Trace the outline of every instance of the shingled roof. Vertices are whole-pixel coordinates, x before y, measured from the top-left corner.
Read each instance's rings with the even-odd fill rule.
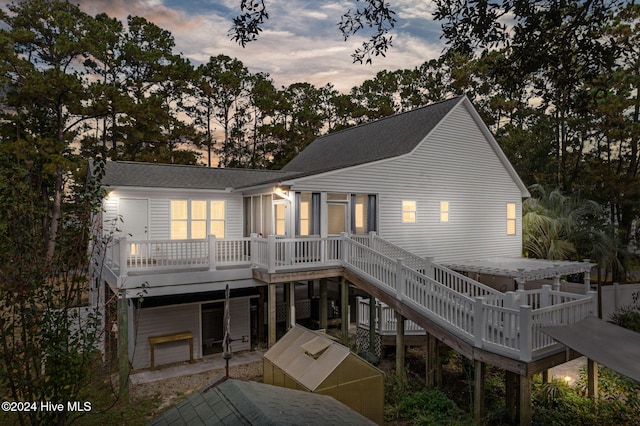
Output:
[[[102,181],[103,185],[113,187],[125,186],[138,187],[179,188],[225,190],[229,188],[249,187],[265,182],[278,181],[296,175],[296,173],[277,171],[225,168],[210,168],[202,166],[196,166],[152,163],[109,161],[106,164],[106,172]]]
[[[308,392],[295,390],[256,382],[224,378],[220,375],[212,384],[193,394],[173,408],[164,413],[149,423],[150,426],[193,425],[329,425],[373,425],[373,422],[329,396]]]
[[[313,174],[357,165],[399,156],[411,152],[464,97],[457,97],[451,99],[354,127],[320,137],[315,140],[281,170],[289,172],[302,172],[306,174]]]

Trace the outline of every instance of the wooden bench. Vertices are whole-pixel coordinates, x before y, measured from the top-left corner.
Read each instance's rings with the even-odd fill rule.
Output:
[[[153,371],[155,368],[155,360],[154,353],[156,344],[178,341],[185,340],[189,340],[190,359],[190,363],[193,363],[193,336],[192,332],[179,332],[181,333],[176,333],[158,336],[150,336],[149,339],[150,350],[151,368]]]

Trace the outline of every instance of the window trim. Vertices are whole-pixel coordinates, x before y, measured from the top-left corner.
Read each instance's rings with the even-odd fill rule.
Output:
[[[440,223],[449,223],[450,221],[450,202],[448,201],[440,201],[439,208],[440,212],[439,215]]]
[[[227,214],[226,209],[227,205],[226,200],[214,199],[192,199],[178,198],[169,200],[169,240],[182,240],[182,238],[174,238],[173,227],[174,223],[181,222],[186,224],[186,240],[205,240],[211,235],[213,222],[222,222],[224,236],[216,235],[216,238],[225,238],[226,234],[226,220]],[[173,206],[173,202],[186,202],[186,218],[178,218],[174,219]],[[201,218],[194,219],[193,214],[193,202],[204,202],[206,206],[205,219]],[[198,222],[205,222],[205,238],[193,238],[193,224]],[[222,203],[223,214],[222,219],[212,217],[212,202],[218,202]]]
[[[402,223],[417,223],[417,200],[401,200],[401,219]]]
[[[513,236],[517,235],[517,204],[513,202],[506,202],[506,236]],[[513,217],[511,217],[510,213],[513,213]]]

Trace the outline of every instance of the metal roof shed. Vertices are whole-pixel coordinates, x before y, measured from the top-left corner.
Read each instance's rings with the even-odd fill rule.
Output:
[[[383,411],[384,393],[383,372],[351,352],[348,348],[334,341],[325,334],[309,330],[297,324],[271,348],[263,356],[264,376],[264,383],[331,396],[362,415],[379,424],[383,423]]]

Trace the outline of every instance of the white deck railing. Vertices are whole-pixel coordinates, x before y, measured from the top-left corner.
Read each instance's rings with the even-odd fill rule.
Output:
[[[552,325],[566,325],[582,320],[594,312],[595,296],[592,292],[586,295],[553,291],[549,285],[539,290],[502,293],[465,276],[412,254],[374,235],[352,237],[344,235],[326,238],[315,237],[289,238],[271,236],[264,238],[217,239],[213,236],[203,240],[130,241],[123,237],[107,248],[105,264],[122,277],[130,272],[149,273],[165,270],[198,269],[215,270],[219,267],[252,266],[265,269],[270,273],[285,271],[342,266],[361,276],[387,294],[459,337],[478,347],[527,361],[556,347],[557,343],[540,331],[541,327]],[[395,316],[383,309],[377,316],[377,329],[382,333],[395,332]],[[358,315],[359,325],[368,324],[368,314]],[[410,322],[408,333],[420,333]]]
[[[375,323],[374,327],[376,333],[382,336],[395,336],[397,328],[397,322],[394,309],[379,301],[375,305]],[[357,297],[357,322],[358,326],[365,329],[369,330],[369,307],[370,303],[368,298]],[[404,321],[405,335],[425,335],[425,330],[411,320]]]
[[[167,270],[194,269],[204,269],[215,270],[217,266],[249,265],[251,261],[251,238],[233,239],[218,239],[211,235],[208,239],[194,240],[130,240],[125,237],[116,240],[108,247],[105,261],[107,266],[118,272],[120,276],[125,276],[130,272],[151,272]]]
[[[581,295],[553,291],[550,286],[545,286],[540,290],[529,292],[523,290],[506,294],[498,292],[459,274],[434,264],[434,270],[443,271],[434,273],[433,278],[405,266],[402,261],[389,258],[352,239],[345,239],[345,267],[354,269],[358,273],[366,276],[368,280],[411,307],[423,316],[478,347],[527,361],[538,355],[557,347],[557,343],[543,333],[540,328],[549,325],[566,325],[582,320],[595,312],[595,294]],[[358,320],[368,325],[368,315],[357,315]],[[537,303],[535,309],[525,303]]]

